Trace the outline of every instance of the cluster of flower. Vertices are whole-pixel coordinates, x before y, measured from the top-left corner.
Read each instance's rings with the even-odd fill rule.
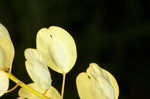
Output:
[[[74,65],[76,61],[77,55],[76,46],[74,40],[70,34],[65,30],[57,26],[52,26],[48,28],[43,28],[38,31],[36,39],[36,48],[27,48],[24,53],[26,61],[25,62],[26,69],[29,75],[33,82],[28,84],[25,84],[18,79],[14,76],[12,75],[11,70],[14,57],[14,47],[12,43],[11,39],[7,30],[1,23],[0,26],[0,96],[2,96],[7,93],[13,90],[18,86],[20,86],[21,87],[18,93],[18,99],[63,99],[64,89],[66,74],[71,70]],[[95,63],[91,63],[88,68],[86,72],[83,72],[78,75],[76,79],[76,83],[78,92],[80,99],[118,99],[119,94],[119,90],[118,85],[115,79],[110,73],[99,66]],[[52,82],[51,75],[48,68],[49,68],[63,75],[62,91],[60,95],[56,88],[52,86]],[[16,86],[8,91],[9,83],[9,79],[13,80],[16,84]]]

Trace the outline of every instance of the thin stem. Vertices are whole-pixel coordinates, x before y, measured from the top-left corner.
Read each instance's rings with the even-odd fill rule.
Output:
[[[19,85],[17,83],[14,87],[6,91],[8,92],[5,93],[9,93],[15,90]]]
[[[37,91],[29,87],[24,83],[17,78],[13,75],[10,73],[6,73],[8,72],[3,71],[8,77],[10,79],[23,88],[27,90],[33,94],[37,96],[42,99],[50,99],[48,97],[44,96]]]
[[[63,99],[64,94],[64,90],[65,84],[66,73],[63,73],[63,79],[62,86],[61,95],[61,99]]]

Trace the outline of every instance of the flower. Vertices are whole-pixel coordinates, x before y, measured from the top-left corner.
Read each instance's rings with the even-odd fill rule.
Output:
[[[42,53],[39,50],[35,49],[29,48],[25,50],[25,56],[26,60],[25,65],[26,65],[26,69],[29,75],[33,81],[34,82],[27,85],[28,86],[33,89],[46,96],[52,99],[60,99],[60,95],[58,91],[51,85],[52,81],[50,73],[47,66],[45,58]],[[27,99],[25,98],[32,99],[39,99],[39,98],[25,89],[23,88],[21,88],[18,93],[19,95],[18,99]]]
[[[76,47],[75,43],[71,35],[65,30],[57,26],[52,26],[47,29],[48,28],[42,28],[42,29],[38,31],[36,41],[36,46],[39,51],[43,54],[46,60],[47,65],[52,69],[59,73],[67,73],[71,70],[74,65],[76,61],[77,56]]]
[[[55,26],[52,26],[47,29],[48,28],[44,28],[40,29],[38,33],[37,32],[36,45],[37,49],[33,49],[29,48],[25,50],[25,56],[26,60],[25,65],[26,63],[26,69],[29,75],[33,81],[34,82],[27,85],[30,87],[31,87],[41,93],[48,91],[49,91],[55,94],[44,94],[47,96],[53,99],[58,99],[60,98],[60,94],[59,93],[51,84],[52,80],[51,79],[50,73],[48,70],[48,66],[57,72],[61,73],[65,73],[69,72],[74,65],[77,57],[76,48],[75,42],[74,41],[70,34],[65,30],[59,27]],[[37,97],[35,95],[27,93],[26,89],[22,88],[21,88],[19,92],[19,98],[28,98],[37,99]],[[56,95],[57,97],[57,98],[55,97]]]
[[[95,63],[91,63],[86,72],[83,72],[78,75],[76,81],[78,91],[80,98],[81,99],[118,99],[119,93],[119,88],[117,82],[113,76],[107,71],[100,67],[96,64]]]
[[[14,57],[14,47],[8,32],[6,28],[1,24],[0,25],[0,96],[4,95],[7,91],[9,86],[9,81],[8,77],[3,71],[9,72],[9,73],[11,72],[12,64]]]

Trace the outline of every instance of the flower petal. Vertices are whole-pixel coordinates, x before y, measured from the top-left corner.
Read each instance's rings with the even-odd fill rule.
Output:
[[[39,50],[45,55],[47,62],[47,63],[50,67],[51,68],[57,72],[62,73],[66,73],[70,71],[74,65],[77,57],[76,48],[75,42],[74,41],[71,35],[65,30],[59,27],[55,26],[52,26],[47,29],[46,28],[42,28],[37,34],[36,43],[38,51]]]
[[[52,80],[51,79],[50,73],[46,64],[45,63],[44,57],[42,55],[38,50],[34,49],[26,49],[25,52],[25,58],[27,59],[25,63],[26,64],[26,68],[28,73],[31,78],[40,88],[44,89],[48,89],[51,85]]]
[[[10,69],[11,70],[12,63],[14,58],[14,48],[12,42],[7,41],[9,40],[3,39],[0,38],[0,58],[1,56],[0,63],[0,68],[1,68],[6,71]]]
[[[118,84],[114,76],[104,69],[101,70],[107,75],[107,76],[115,91],[115,99],[118,99],[119,95],[119,89]]]
[[[0,38],[6,39],[10,41],[11,41],[9,34],[9,33],[5,27],[0,23]]]
[[[81,73],[77,76],[76,80],[77,88],[80,98],[81,99],[93,99],[93,97],[91,93],[92,83],[88,75],[86,74],[88,73],[83,73],[85,72]]]
[[[51,98],[52,99],[61,99],[60,93],[56,90],[56,87],[55,89],[52,85],[47,92],[46,96]]]
[[[19,95],[19,99],[27,99],[25,98],[32,99],[41,99],[39,98],[26,90],[27,89],[21,88],[18,93]],[[48,90],[46,96],[49,97],[51,98],[49,99],[60,99],[60,95],[58,91],[53,87],[51,86]],[[29,86],[29,87],[35,90],[36,90],[42,94],[42,92],[43,94],[45,90],[40,89],[37,85],[38,84],[32,83],[27,85]]]
[[[111,73],[110,73],[104,69],[103,69],[96,64],[95,63],[91,63],[88,69],[87,68],[87,73],[95,79],[99,87],[99,89],[100,89],[102,90],[104,95],[107,97],[109,98],[107,99],[112,99],[112,97],[114,97],[113,99],[118,99],[119,93],[119,88],[117,82],[114,77],[113,77]]]
[[[89,99],[118,99],[119,92],[119,88],[117,83],[114,77],[107,71],[101,68],[96,64],[95,63],[91,63],[89,67],[88,68],[86,73],[84,73],[84,76],[82,73],[78,75],[77,80],[77,86],[79,95],[81,99],[87,99],[83,97],[86,97],[86,94],[90,94],[89,95],[89,97],[91,96],[92,98],[88,98]],[[85,93],[83,89],[84,89],[87,88],[85,89],[89,91],[85,91],[87,92]],[[87,84],[88,82],[88,86]]]
[[[0,63],[0,68],[6,71],[8,70],[11,71],[11,68],[14,57],[14,52],[15,54],[14,50],[14,47],[9,35],[9,34],[6,28],[1,24],[0,25],[0,58],[1,56]]]
[[[0,71],[0,97],[4,94],[6,93],[4,92],[7,92],[9,85],[9,80],[7,75],[2,71]]]
[[[27,99],[25,98],[30,99],[41,99],[39,98],[27,90],[23,88],[20,88],[20,90],[18,92],[19,97],[23,99]],[[40,93],[42,93],[44,91],[38,87],[37,84],[33,83],[31,83],[27,85],[29,87],[39,92]]]

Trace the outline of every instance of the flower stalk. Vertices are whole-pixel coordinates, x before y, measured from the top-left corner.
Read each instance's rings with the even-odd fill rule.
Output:
[[[66,73],[63,73],[63,77],[62,86],[61,95],[61,99],[63,99],[64,94],[65,82],[66,77]]]

